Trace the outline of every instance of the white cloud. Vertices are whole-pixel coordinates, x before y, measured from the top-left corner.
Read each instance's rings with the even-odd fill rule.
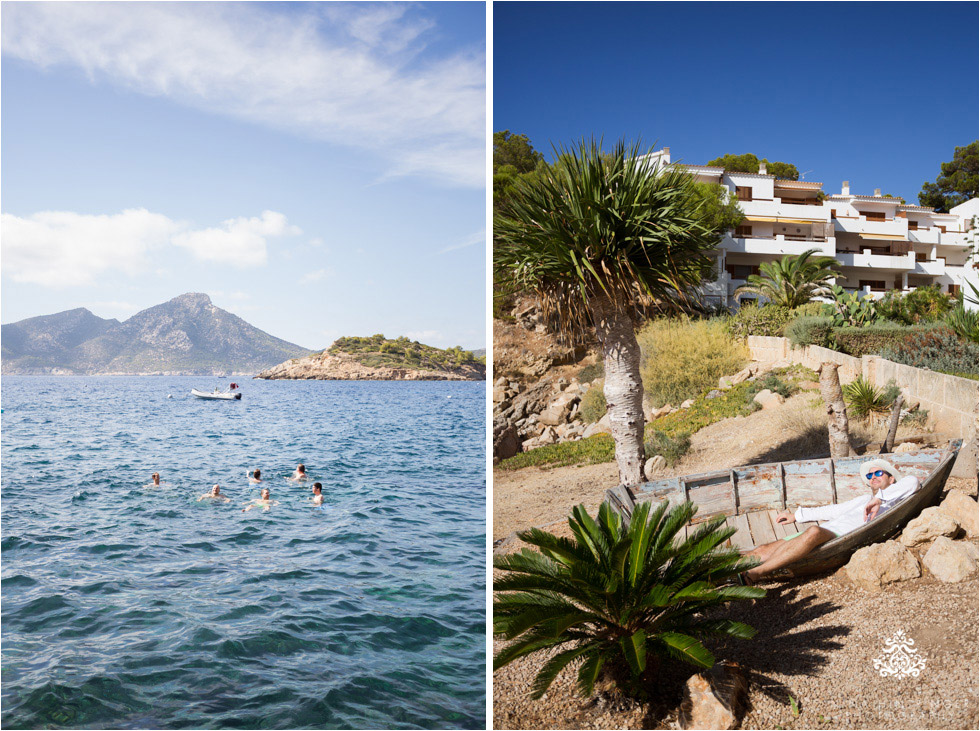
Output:
[[[300,284],[305,284],[317,282],[322,280],[328,276],[329,272],[327,269],[316,269],[318,270],[311,271],[303,275],[300,280]]]
[[[289,225],[284,214],[266,210],[260,218],[238,218],[225,221],[220,227],[194,230],[188,224],[142,209],[130,209],[113,215],[92,215],[63,211],[42,211],[25,218],[10,214],[0,214],[3,273],[14,281],[57,287],[92,284],[98,275],[111,270],[122,271],[134,276],[154,269],[155,263],[149,254],[171,246],[185,247],[198,260],[217,260],[240,267],[262,265],[267,259],[266,239],[302,233],[297,227]]]
[[[54,287],[91,284],[97,274],[114,268],[134,275],[149,266],[148,252],[166,245],[180,226],[165,216],[142,209],[130,209],[114,215],[89,215],[59,211],[44,211],[25,218],[9,214],[0,214],[0,239],[2,243],[3,272],[15,281],[40,284]]]
[[[486,233],[484,229],[469,236],[461,242],[448,246],[440,250],[438,253],[442,254],[480,244],[485,244],[486,240]]]
[[[485,77],[483,48],[435,58],[425,56],[425,38],[432,25],[415,5],[361,3],[341,4],[290,4],[288,13],[266,4],[220,3],[39,2],[2,4],[2,44],[4,53],[44,68],[66,66],[82,69],[92,81],[105,80],[145,95],[164,96],[184,105],[313,138],[370,150],[387,160],[387,176],[425,175],[458,185],[483,188],[485,159]]]
[[[297,227],[288,225],[286,219],[282,214],[265,210],[260,218],[237,218],[224,221],[220,228],[211,228],[179,234],[172,239],[175,245],[189,249],[197,259],[224,262],[240,266],[257,266],[267,262],[266,238],[298,234],[302,232]]]

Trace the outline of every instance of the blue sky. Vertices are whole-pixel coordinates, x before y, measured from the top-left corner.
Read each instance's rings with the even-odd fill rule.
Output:
[[[437,347],[485,348],[485,103],[485,6],[479,3],[19,3],[2,5],[2,322],[85,306],[100,316],[122,318],[188,291],[207,292],[216,304],[284,340],[319,349],[343,335],[405,335]]]
[[[551,159],[551,143],[571,143],[585,136],[602,136],[607,144],[621,136],[671,148],[672,160],[700,164],[729,152],[794,163],[808,181],[823,182],[827,194],[840,193],[841,180],[849,180],[852,193],[871,195],[875,187],[916,204],[923,181],[933,181],[956,147],[971,143],[978,135],[978,4],[974,2],[824,3],[521,3],[499,2],[493,6],[493,129],[527,134],[533,145]]]

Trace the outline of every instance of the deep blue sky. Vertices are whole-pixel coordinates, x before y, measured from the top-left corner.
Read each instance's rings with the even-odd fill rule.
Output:
[[[795,164],[808,181],[822,181],[827,194],[839,193],[841,180],[850,180],[852,193],[871,195],[876,186],[915,205],[922,183],[938,176],[940,163],[952,159],[954,148],[975,140],[978,133],[978,4],[974,2],[828,3],[570,3],[500,2],[493,5],[493,129],[527,134],[533,145],[550,159],[552,142],[570,143],[584,136],[603,136],[607,144],[621,136],[671,148],[673,160],[699,164],[726,153],[747,153]]]

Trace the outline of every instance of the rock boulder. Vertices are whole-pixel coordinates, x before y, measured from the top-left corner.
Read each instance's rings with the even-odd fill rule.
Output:
[[[953,537],[959,529],[958,522],[939,507],[931,507],[923,510],[921,514],[909,522],[901,534],[900,541],[905,547],[910,547],[930,541],[940,536]]]
[[[978,567],[978,551],[976,546],[966,541],[954,541],[945,537],[938,537],[923,558],[923,565],[939,580],[948,583],[953,583],[961,581],[977,573]]]
[[[844,568],[845,574],[855,584],[869,591],[876,592],[889,583],[916,578],[921,575],[921,570],[915,557],[907,548],[897,541],[891,540],[886,542],[872,545],[857,550]]]
[[[967,537],[973,538],[978,536],[978,511],[980,507],[976,501],[964,493],[958,490],[952,490],[941,504],[940,509],[954,520],[964,531]]]

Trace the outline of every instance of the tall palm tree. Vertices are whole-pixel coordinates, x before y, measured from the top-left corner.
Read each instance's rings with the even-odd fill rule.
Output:
[[[830,293],[830,287],[836,274],[837,261],[832,257],[821,256],[813,258],[819,249],[810,249],[798,255],[788,255],[777,261],[760,264],[761,275],[749,275],[746,284],[735,290],[736,301],[745,293],[752,293],[764,298],[774,305],[790,308],[799,307],[816,298]]]
[[[643,481],[643,425],[640,355],[632,320],[647,305],[668,300],[698,284],[710,270],[711,260],[705,254],[719,243],[725,224],[710,213],[691,176],[675,168],[657,169],[637,144],[617,143],[610,155],[602,153],[599,141],[582,141],[577,149],[555,148],[556,161],[532,180],[516,182],[511,198],[494,214],[494,264],[496,273],[509,277],[518,288],[538,295],[547,319],[556,320],[560,331],[567,335],[594,327],[604,356],[606,400],[621,481],[628,486]]]

